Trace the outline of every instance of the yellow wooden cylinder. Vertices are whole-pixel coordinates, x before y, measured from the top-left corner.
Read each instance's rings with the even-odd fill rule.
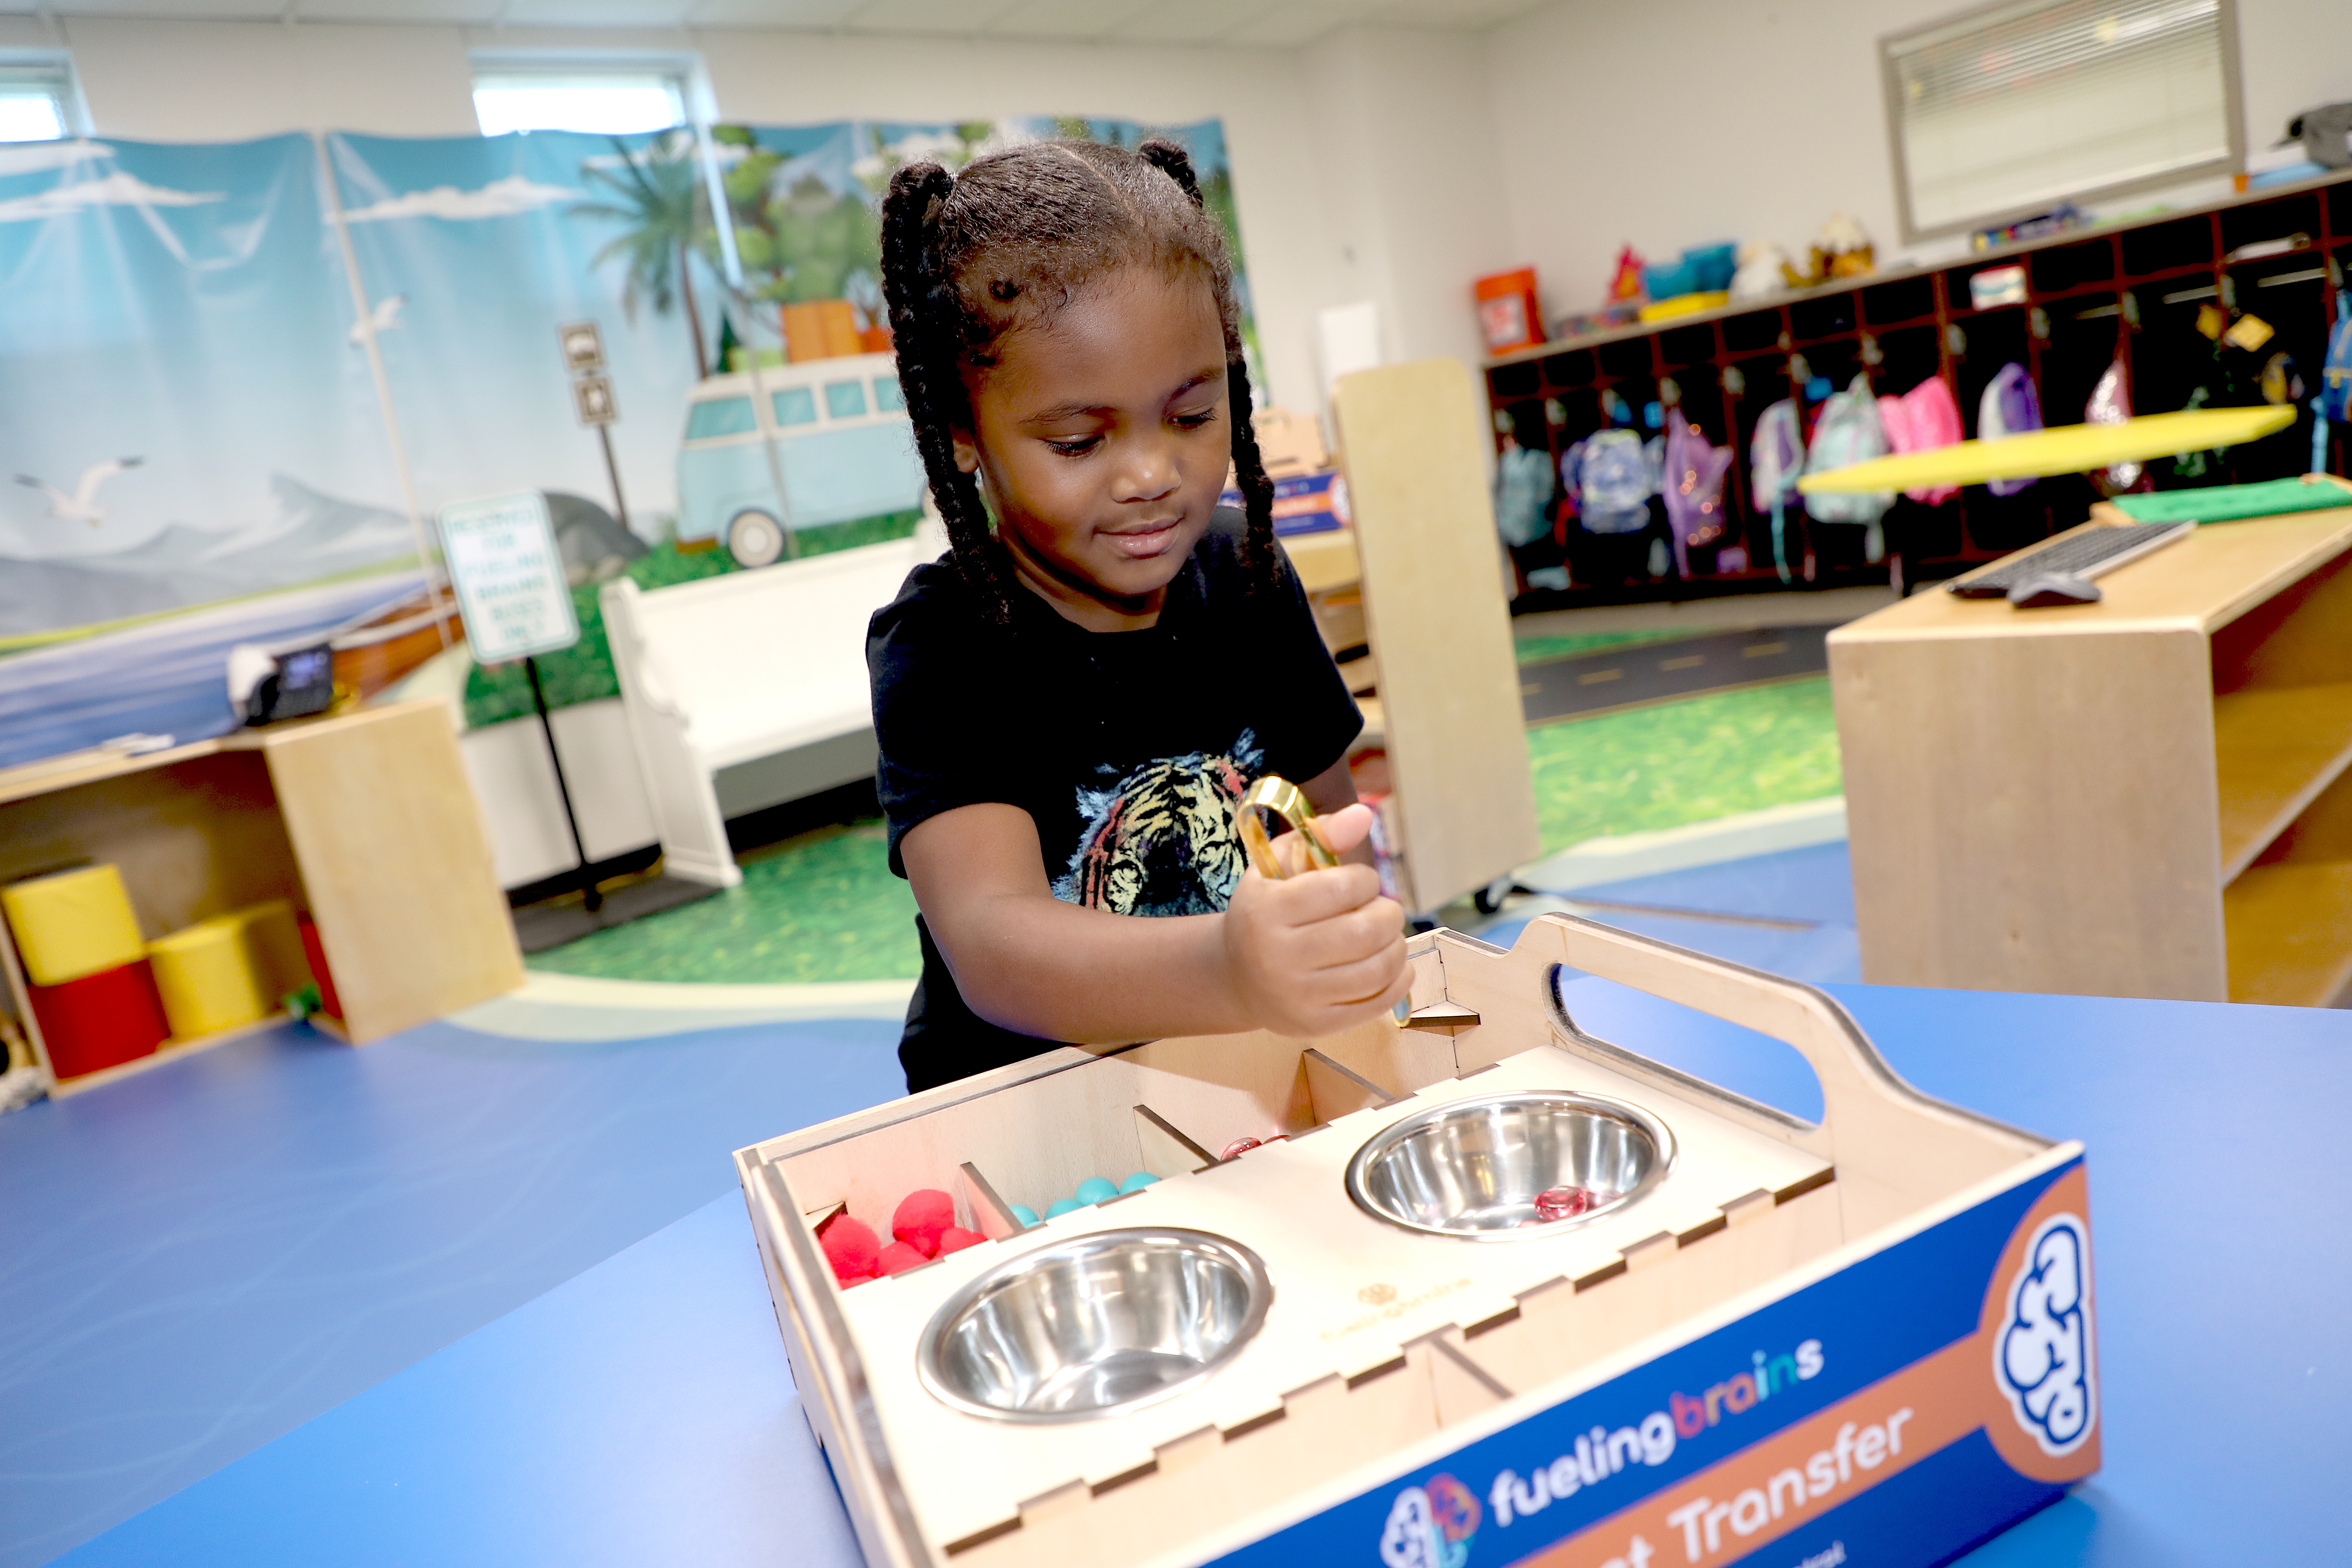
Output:
[[[237,913],[214,917],[148,944],[147,952],[174,1039],[184,1040],[257,1022],[272,1011],[252,960],[244,921]]]
[[[0,887],[0,904],[33,984],[54,986],[137,961],[143,949],[142,938],[121,877],[115,866],[101,863]]]

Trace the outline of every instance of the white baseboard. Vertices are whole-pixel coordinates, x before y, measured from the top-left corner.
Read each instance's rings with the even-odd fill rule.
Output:
[[[1657,874],[1843,840],[1846,836],[1845,802],[1841,795],[1761,810],[1675,828],[1589,839],[1519,868],[1515,878],[1521,886],[1541,891],[1561,893],[1637,877]]]
[[[915,983],[912,979],[804,984],[712,984],[613,980],[531,971],[520,990],[451,1015],[447,1021],[481,1033],[551,1041],[590,1041],[650,1037],[745,1024],[838,1018],[902,1019]]]

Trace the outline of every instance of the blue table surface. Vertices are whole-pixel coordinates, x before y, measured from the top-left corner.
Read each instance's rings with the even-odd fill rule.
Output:
[[[2341,1413],[2352,1388],[2341,1346],[2352,1282],[2343,1194],[2352,1186],[2352,1151],[2340,1124],[2352,1098],[2352,1015],[2293,1009],[1833,986],[1901,1073],[1928,1092],[2090,1149],[2105,1468],[2063,1500],[1969,1553],[1969,1568],[2075,1563],[2154,1568],[2231,1562],[2295,1564],[2346,1561],[2334,1479],[2352,1447]],[[740,1197],[719,1199],[153,1507],[60,1559],[69,1564],[385,1565],[857,1563],[840,1500],[801,1415]],[[1789,1047],[1595,979],[1570,985],[1570,1007],[1588,1029],[1792,1110],[1819,1103],[1810,1074]]]

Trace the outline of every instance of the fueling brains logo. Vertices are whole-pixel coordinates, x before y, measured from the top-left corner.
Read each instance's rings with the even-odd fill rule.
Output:
[[[2009,1289],[2007,1316],[1992,1344],[1996,1381],[2019,1424],[2046,1454],[2056,1457],[2072,1453],[2086,1440],[2095,1421],[2095,1391],[2091,1361],[2092,1331],[2087,1226],[2074,1214],[2057,1214],[2043,1221],[2034,1231]]]
[[[1404,1489],[1394,1500],[1381,1542],[1381,1557],[1386,1568],[1462,1568],[1482,1516],[1480,1501],[1466,1487],[1448,1474],[1438,1474],[1423,1486]]]

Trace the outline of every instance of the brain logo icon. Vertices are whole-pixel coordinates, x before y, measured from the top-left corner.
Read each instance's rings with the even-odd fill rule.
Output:
[[[2095,1419],[2095,1392],[2090,1361],[2092,1335],[2087,1229],[2079,1216],[2060,1214],[2044,1221],[2033,1233],[2022,1264],[2010,1286],[2008,1314],[1994,1345],[1995,1376],[2019,1423],[2046,1453],[2056,1457],[2072,1452],[2088,1437]]]
[[[1481,1521],[1482,1512],[1480,1501],[1464,1484],[1449,1475],[1441,1474],[1432,1479],[1426,1489],[1430,1496],[1433,1517],[1449,1542],[1465,1542],[1475,1531]]]
[[[1467,1558],[1469,1542],[1481,1519],[1481,1508],[1476,1497],[1451,1475],[1439,1474],[1423,1487],[1406,1488],[1394,1500],[1381,1542],[1381,1557],[1385,1568],[1462,1568]]]

